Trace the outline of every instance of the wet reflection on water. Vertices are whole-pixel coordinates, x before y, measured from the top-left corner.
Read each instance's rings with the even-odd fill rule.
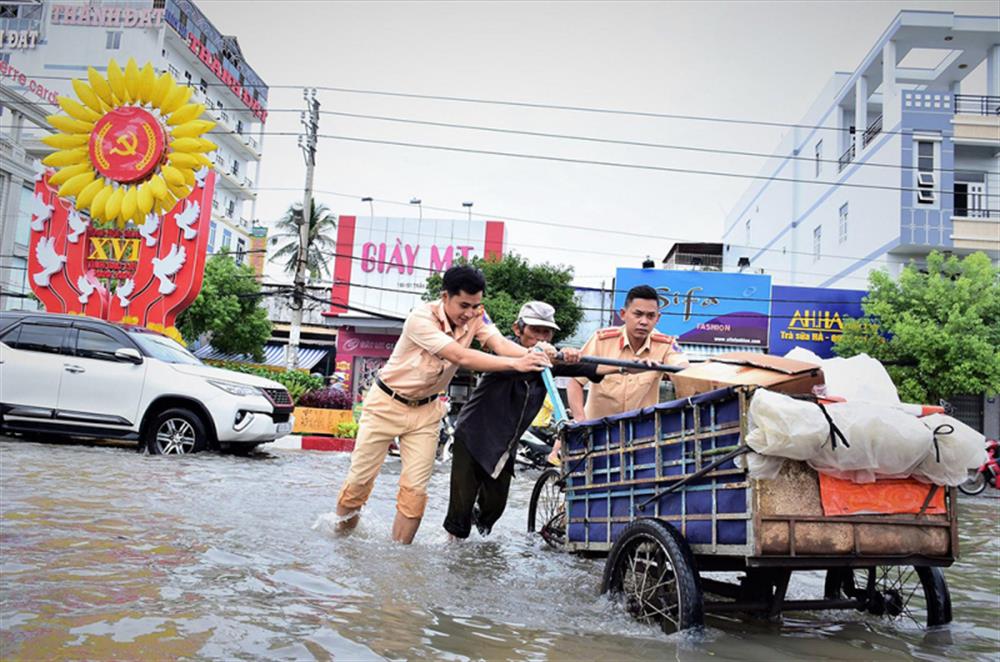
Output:
[[[336,490],[348,464],[346,454],[271,451],[248,459],[208,454],[178,459],[147,457],[129,450],[88,446],[0,441],[0,655],[3,659],[162,658],[394,659],[429,658],[544,659],[789,659],[844,658],[995,659],[1000,651],[1000,559],[999,500],[967,497],[962,506],[962,560],[946,571],[956,616],[952,626],[931,633],[905,624],[887,626],[853,611],[787,614],[780,624],[744,619],[711,619],[705,630],[666,637],[653,627],[635,623],[597,593],[604,562],[551,551],[522,532],[533,475],[515,481],[508,510],[491,537],[451,546],[441,526],[447,495],[447,466],[434,475],[427,518],[412,549],[392,544],[387,539],[393,513],[398,460],[387,463],[359,529],[347,539],[311,526],[333,508]],[[822,575],[797,572],[788,593],[795,598],[821,598]]]

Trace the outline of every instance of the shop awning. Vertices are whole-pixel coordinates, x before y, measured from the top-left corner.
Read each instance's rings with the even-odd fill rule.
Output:
[[[691,344],[681,343],[682,349],[691,361],[705,361],[716,355],[732,352],[742,352],[765,353],[765,348],[758,346],[714,345],[702,344]]]
[[[285,360],[286,346],[279,344],[268,344],[263,348],[264,360],[260,362],[254,361],[252,356],[244,354],[228,354],[221,352],[210,345],[206,345],[194,351],[195,356],[203,360],[231,361],[246,363],[259,363],[272,366],[285,366]],[[310,370],[326,356],[329,350],[300,346],[298,350],[298,361],[300,369]]]

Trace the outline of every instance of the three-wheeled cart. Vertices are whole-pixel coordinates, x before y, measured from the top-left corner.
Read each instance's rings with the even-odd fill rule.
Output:
[[[705,613],[742,612],[771,618],[790,610],[854,609],[887,619],[907,619],[929,627],[951,622],[950,596],[940,568],[950,566],[958,555],[955,489],[926,486],[926,500],[907,514],[824,515],[819,475],[804,463],[787,460],[776,479],[752,479],[736,458],[746,452],[747,412],[754,387],[730,387],[599,420],[587,421],[563,428],[563,468],[546,470],[536,483],[529,507],[528,531],[537,531],[551,544],[582,555],[607,556],[601,590],[619,596],[629,612],[640,620],[658,623],[667,633],[701,624]],[[825,570],[825,594],[808,600],[785,598],[792,571]],[[735,571],[740,581],[728,581]]]

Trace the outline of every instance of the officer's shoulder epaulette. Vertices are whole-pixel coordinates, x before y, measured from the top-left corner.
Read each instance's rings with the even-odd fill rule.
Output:
[[[659,332],[654,331],[651,335],[652,342],[665,343],[671,343],[675,340],[673,337]]]
[[[607,328],[601,329],[596,332],[597,338],[601,340],[617,337],[621,331],[621,327],[611,327]]]

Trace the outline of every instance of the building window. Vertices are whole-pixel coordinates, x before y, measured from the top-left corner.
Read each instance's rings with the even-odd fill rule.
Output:
[[[182,36],[186,37],[183,32],[187,27],[187,16],[182,11],[179,15],[179,24],[182,31]]]
[[[246,241],[242,238],[238,238],[236,246],[236,260],[237,264],[243,264],[245,256],[246,245]]]
[[[936,200],[935,151],[935,143],[930,141],[915,141],[916,149],[917,169],[916,173],[917,181],[917,204],[934,204]]]
[[[232,164],[232,174],[237,175],[239,174],[239,164],[238,160],[234,160]]]
[[[227,213],[228,217],[233,218],[235,211],[235,204],[234,200],[229,200],[227,207]]]
[[[847,202],[839,208],[839,224],[838,239],[839,243],[845,243],[847,239],[848,229],[848,218],[849,206]]]
[[[821,249],[822,225],[815,227],[813,234],[813,258],[814,262],[819,261],[821,254]]]
[[[121,47],[121,41],[123,33],[122,31],[106,31],[106,49],[113,50],[119,50]]]
[[[818,177],[821,172],[822,163],[823,145],[823,141],[821,140],[816,143],[815,148],[815,176]]]
[[[212,253],[214,252],[214,248],[216,232],[216,227],[217,225],[215,221],[211,221],[210,226],[210,232],[208,241],[207,252]]]
[[[231,247],[232,233],[229,229],[224,229],[223,232],[221,250],[229,251]]]

